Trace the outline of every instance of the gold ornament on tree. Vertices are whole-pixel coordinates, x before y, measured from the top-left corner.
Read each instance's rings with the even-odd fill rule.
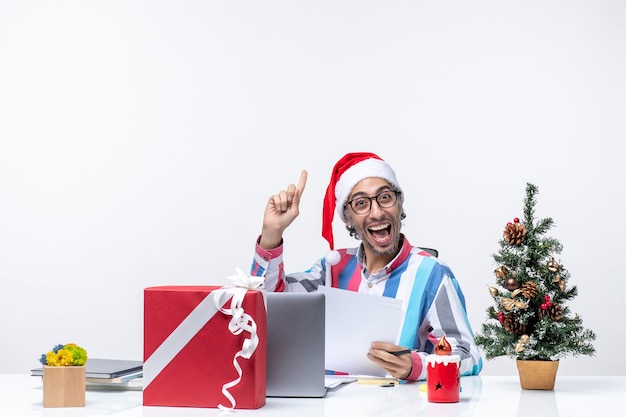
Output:
[[[553,257],[551,257],[551,259],[547,262],[546,266],[549,271],[552,272],[557,272],[559,268],[559,264],[555,261]]]
[[[499,293],[498,289],[494,287],[490,286],[488,286],[489,292],[490,293],[492,297],[496,297]]]
[[[519,309],[523,309],[527,308],[527,304],[510,298],[502,298],[500,303],[505,310],[510,311],[515,307]]]
[[[552,280],[552,283],[557,283],[561,291],[565,291],[565,282],[560,274],[558,273],[560,266],[554,259],[554,257],[551,257],[549,261],[546,264],[546,268],[551,272],[556,273]]]
[[[518,353],[522,352],[524,350],[525,346],[528,342],[530,338],[528,335],[524,334],[523,334],[518,341],[515,348],[515,352]]]
[[[508,274],[508,269],[504,266],[500,266],[494,270],[494,274],[499,280],[503,281],[507,278]]]
[[[552,283],[558,283],[559,289],[562,291],[566,290],[565,289],[565,281],[561,276],[560,274],[555,274],[557,275],[553,278]]]
[[[503,234],[505,241],[509,244],[513,246],[517,246],[521,245],[524,241],[526,237],[526,229],[524,225],[519,223],[519,218],[515,218],[513,223],[509,222],[505,227]]]

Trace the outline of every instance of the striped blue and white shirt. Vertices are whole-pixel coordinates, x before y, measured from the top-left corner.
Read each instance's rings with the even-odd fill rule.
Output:
[[[452,347],[452,353],[461,356],[460,375],[478,375],[482,368],[482,359],[479,351],[473,340],[473,333],[467,316],[464,297],[458,282],[449,267],[420,248],[412,246],[403,235],[402,248],[398,254],[385,268],[374,274],[367,274],[363,260],[362,247],[339,249],[340,261],[331,267],[332,287],[400,299],[404,316],[397,345],[413,349],[413,369],[407,380],[420,380],[426,378],[426,357],[434,352],[434,347],[441,336],[445,336]],[[265,276],[265,286],[268,291],[312,292],[325,285],[327,264],[325,258],[320,258],[308,271],[286,274],[284,270],[282,245],[269,251],[262,248],[257,243],[251,273],[255,276]]]

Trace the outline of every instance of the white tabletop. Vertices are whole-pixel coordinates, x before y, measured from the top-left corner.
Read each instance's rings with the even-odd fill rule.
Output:
[[[462,377],[461,382],[462,390],[460,402],[448,404],[429,403],[425,393],[419,389],[422,383],[403,384],[393,387],[383,387],[355,382],[330,391],[324,399],[294,399],[268,398],[265,406],[256,410],[235,410],[229,414],[217,409],[195,408],[143,407],[141,391],[117,391],[87,390],[85,408],[42,408],[42,382],[40,378],[19,374],[0,374],[0,416],[61,416],[65,417],[110,415],[122,417],[144,417],[247,416],[332,417],[383,416],[396,417],[411,416],[440,417],[475,416],[479,417],[492,416],[571,417],[597,415],[603,410],[620,410],[626,390],[626,376],[612,377],[557,377],[554,391],[540,391],[524,390],[520,388],[517,376],[492,376]]]

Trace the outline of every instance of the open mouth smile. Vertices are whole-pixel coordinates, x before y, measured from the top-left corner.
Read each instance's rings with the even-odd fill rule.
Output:
[[[391,224],[387,223],[369,227],[367,229],[370,235],[375,242],[379,244],[385,244],[389,242],[391,238]]]

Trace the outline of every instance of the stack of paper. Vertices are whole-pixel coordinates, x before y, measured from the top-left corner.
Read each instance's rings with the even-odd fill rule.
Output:
[[[401,308],[401,300],[380,296],[366,294],[334,288],[320,286],[317,291],[324,292],[326,299],[326,345],[325,354],[327,370],[361,376],[373,376],[382,377],[386,376],[385,370],[375,364],[366,357],[372,342],[377,341],[396,343],[399,335],[403,314]]]

